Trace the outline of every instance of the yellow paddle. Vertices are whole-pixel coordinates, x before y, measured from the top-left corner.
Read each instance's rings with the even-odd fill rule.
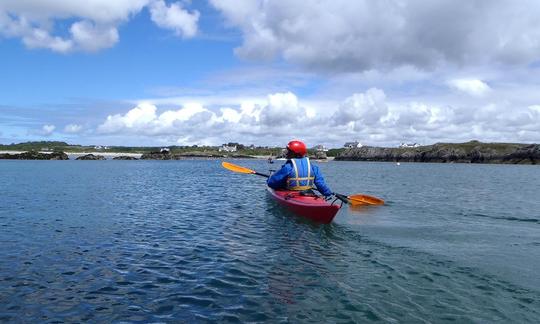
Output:
[[[361,194],[357,194],[349,196],[337,193],[334,193],[335,196],[341,200],[354,206],[359,205],[384,205],[384,200],[372,196]],[[255,171],[232,163],[226,162],[222,162],[222,166],[227,169],[234,172],[241,173],[249,174],[253,174],[269,178],[269,175],[261,173]]]
[[[362,194],[356,194],[354,195],[348,196],[347,198],[358,203],[358,204],[379,205],[383,205],[385,202],[381,199],[373,196]]]

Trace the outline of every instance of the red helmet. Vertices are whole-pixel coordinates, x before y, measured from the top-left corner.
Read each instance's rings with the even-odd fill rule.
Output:
[[[303,156],[307,154],[307,149],[306,145],[302,142],[297,140],[292,140],[294,141],[290,141],[287,145],[287,149],[295,153],[296,154]]]

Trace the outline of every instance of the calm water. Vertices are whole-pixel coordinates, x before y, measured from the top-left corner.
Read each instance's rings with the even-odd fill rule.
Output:
[[[232,173],[220,167],[220,161],[0,161],[0,322],[73,322],[77,321],[180,322],[238,321],[309,322],[540,322],[540,166],[440,164],[333,162],[320,164],[328,183],[336,192],[372,194],[384,198],[388,205],[354,210],[342,208],[332,225],[318,225],[290,215],[267,198],[262,177]],[[270,167],[265,161],[233,161],[264,172]]]

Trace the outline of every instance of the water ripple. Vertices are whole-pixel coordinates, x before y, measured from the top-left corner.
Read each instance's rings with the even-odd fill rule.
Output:
[[[535,289],[513,282],[511,277],[491,273],[476,262],[454,257],[446,251],[462,242],[484,249],[492,245],[504,249],[486,228],[501,228],[500,219],[516,222],[505,234],[518,249],[536,252],[540,239],[519,223],[538,223],[532,207],[512,216],[489,208],[466,208],[472,201],[464,194],[461,207],[449,206],[443,187],[435,190],[411,188],[407,191],[425,200],[405,199],[395,194],[387,206],[356,211],[342,210],[333,225],[318,225],[288,213],[266,196],[260,178],[226,173],[216,161],[106,161],[82,164],[47,161],[43,163],[4,164],[10,190],[0,197],[0,314],[1,322],[298,322],[538,322],[540,318],[540,293]],[[343,164],[337,167],[330,163],[322,166],[329,179],[336,177],[346,168],[369,169],[371,173],[363,185],[377,191],[384,173],[393,184],[405,181],[402,177],[418,178],[418,174],[396,175],[382,164]],[[352,179],[338,191],[354,192],[359,179]],[[265,166],[259,161],[244,161],[246,166],[256,168]],[[425,178],[430,185],[437,185],[436,180]],[[464,226],[456,228],[456,217]],[[489,223],[478,223],[478,217]]]

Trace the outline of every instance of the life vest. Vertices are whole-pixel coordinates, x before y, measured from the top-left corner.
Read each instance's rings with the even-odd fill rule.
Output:
[[[309,158],[305,157],[298,159],[290,159],[293,167],[294,176],[288,178],[287,183],[287,189],[292,190],[299,191],[312,189],[314,186],[314,178]]]

